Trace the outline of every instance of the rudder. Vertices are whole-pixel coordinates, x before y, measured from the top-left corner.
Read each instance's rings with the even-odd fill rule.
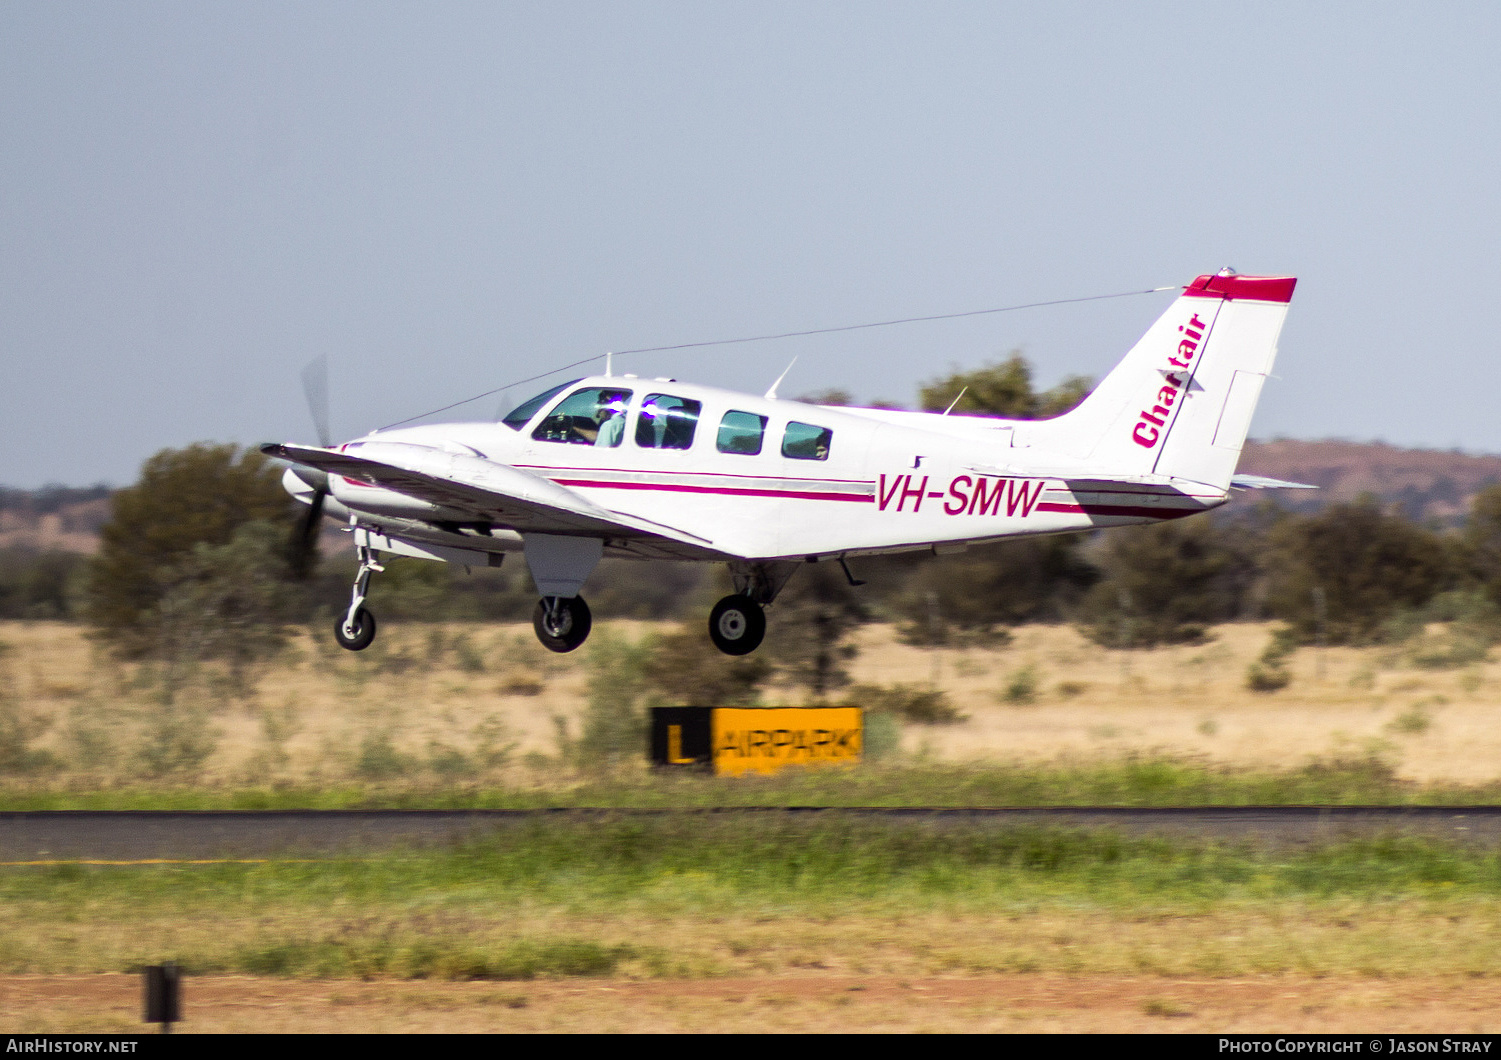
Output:
[[[1294,277],[1244,277],[1227,272],[1197,277],[1078,409],[1045,424],[1034,436],[1037,443],[1087,462],[1089,466],[1114,475],[1168,475],[1228,490],[1264,380],[1273,365],[1278,337],[1296,282]]]

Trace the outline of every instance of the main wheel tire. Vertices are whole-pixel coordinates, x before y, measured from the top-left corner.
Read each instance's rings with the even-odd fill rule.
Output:
[[[550,621],[545,600],[539,600],[534,613],[534,629],[539,640],[549,650],[559,653],[571,652],[586,641],[592,626],[592,618],[589,608],[582,597],[561,599],[554,620]]]
[[[709,624],[710,637],[716,647],[724,654],[738,656],[750,654],[762,643],[766,629],[766,621],[762,607],[748,596],[738,594],[726,597],[718,602],[711,613]]]
[[[368,647],[375,639],[377,626],[374,616],[362,606],[355,613],[352,635],[345,630],[344,618],[337,619],[335,627],[335,636],[339,646],[352,651],[361,651]]]

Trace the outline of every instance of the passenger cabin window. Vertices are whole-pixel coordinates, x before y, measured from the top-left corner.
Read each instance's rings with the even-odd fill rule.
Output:
[[[578,382],[576,379],[558,385],[524,402],[508,413],[500,420],[503,424],[516,431],[521,431],[534,415],[560,392]]]
[[[691,447],[701,409],[701,402],[662,394],[649,394],[644,400],[638,417],[635,438],[637,446],[643,448],[666,449],[687,449]]]
[[[533,439],[602,447],[618,447],[624,434],[626,411],[633,391],[613,388],[586,388],[574,392],[556,406],[541,422],[533,433]]]
[[[729,411],[723,416],[718,430],[717,445],[718,452],[745,455],[757,455],[762,451],[764,433],[767,422],[767,417],[740,411]]]
[[[832,430],[794,421],[787,424],[782,445],[782,455],[787,458],[806,460],[827,460],[831,448]]]

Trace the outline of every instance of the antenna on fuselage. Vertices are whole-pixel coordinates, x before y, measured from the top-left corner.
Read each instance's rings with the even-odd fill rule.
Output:
[[[613,360],[613,351],[607,351],[605,355],[606,362],[604,375],[608,378],[613,376],[612,366]]]
[[[798,358],[794,357],[787,367],[776,380],[765,394],[764,397],[769,400],[776,400],[778,387],[795,364]]]
[[[950,413],[967,391],[967,385],[961,389],[961,390],[952,403],[944,410],[943,415],[946,416]]]

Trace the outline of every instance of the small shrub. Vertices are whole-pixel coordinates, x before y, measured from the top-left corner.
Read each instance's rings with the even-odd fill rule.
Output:
[[[453,638],[450,645],[459,669],[463,672],[471,674],[478,674],[486,671],[486,662],[483,654],[473,643],[468,633],[461,633]]]
[[[412,766],[411,758],[399,752],[392,743],[388,734],[384,732],[372,732],[367,734],[361,744],[355,767],[356,774],[363,779],[377,781],[393,779],[409,772]]]
[[[1402,735],[1419,735],[1429,730],[1433,723],[1432,715],[1428,708],[1430,705],[1441,706],[1446,701],[1441,697],[1414,703],[1409,709],[1396,717],[1387,726],[1388,731]]]
[[[897,636],[902,643],[917,647],[976,648],[994,650],[1009,645],[1014,639],[1013,635],[1005,626],[993,625],[981,625],[970,628],[955,627],[945,624],[935,630],[930,623],[921,619],[898,623]]]
[[[1073,698],[1083,694],[1090,687],[1088,683],[1077,681],[1062,681],[1056,687],[1056,691],[1059,696],[1065,698]]]
[[[515,739],[508,740],[509,731],[502,719],[491,715],[474,727],[472,734],[475,746],[474,757],[482,767],[493,769],[507,765],[519,744]]]
[[[607,633],[596,636],[589,662],[587,704],[579,738],[571,743],[571,751],[578,764],[593,767],[611,767],[641,755],[646,744],[647,724],[643,703],[646,694],[644,671],[651,657],[651,647],[645,642],[632,643]]]
[[[499,683],[496,690],[503,695],[532,696],[540,695],[544,688],[544,682],[541,676],[527,668],[510,671]]]
[[[1298,644],[1290,627],[1282,627],[1274,631],[1270,642],[1258,661],[1251,664],[1247,671],[1246,687],[1253,692],[1264,693],[1276,692],[1291,683],[1291,674],[1284,662]]]
[[[901,735],[901,721],[895,714],[884,712],[872,712],[867,710],[864,715],[864,738],[863,755],[866,759],[874,761],[884,759],[893,755],[900,749]]]
[[[916,685],[896,684],[888,686],[855,685],[847,695],[850,702],[865,707],[868,727],[871,715],[887,714],[908,723],[929,725],[952,724],[966,719],[953,705],[943,690]]]
[[[1004,702],[1016,705],[1030,704],[1036,700],[1038,684],[1037,674],[1034,666],[1028,665],[1013,673],[1001,695]]]
[[[428,745],[427,767],[441,779],[451,781],[473,775],[475,771],[475,763],[460,750],[433,740]]]
[[[50,726],[48,721],[39,715],[24,711],[9,696],[0,696],[0,776],[8,774],[29,774],[57,768],[61,764],[56,757],[48,751],[31,748],[30,743]]]
[[[137,765],[145,776],[155,779],[196,774],[217,747],[218,734],[210,722],[208,712],[199,702],[189,701],[179,695],[163,695],[159,703],[152,708],[143,738],[136,752]]]
[[[1260,693],[1274,692],[1286,687],[1291,681],[1291,675],[1287,668],[1280,661],[1272,662],[1259,661],[1251,664],[1247,671],[1246,685],[1249,690]]]
[[[1416,735],[1426,731],[1431,726],[1431,716],[1419,706],[1414,706],[1393,720],[1388,726],[1389,731],[1406,735]]]
[[[397,675],[406,673],[419,665],[418,659],[401,648],[395,648],[385,651],[380,651],[378,647],[375,652],[367,653],[373,656],[373,665],[370,669],[378,673]]]
[[[86,770],[100,769],[114,763],[117,756],[115,740],[107,720],[109,713],[101,704],[90,698],[74,704],[70,708],[64,736],[67,745],[71,750],[71,759],[80,767]]]
[[[1440,634],[1420,636],[1406,653],[1407,661],[1413,666],[1421,669],[1438,670],[1456,669],[1484,661],[1489,653],[1489,645],[1485,640],[1458,629],[1452,628]]]
[[[1164,1018],[1187,1018],[1194,1015],[1194,1011],[1173,1000],[1167,999],[1150,999],[1143,1005],[1143,1012],[1149,1016]]]
[[[262,772],[270,773],[285,768],[289,760],[285,745],[300,730],[295,703],[287,702],[279,709],[267,707],[261,711],[261,727],[266,746],[260,754]]]

